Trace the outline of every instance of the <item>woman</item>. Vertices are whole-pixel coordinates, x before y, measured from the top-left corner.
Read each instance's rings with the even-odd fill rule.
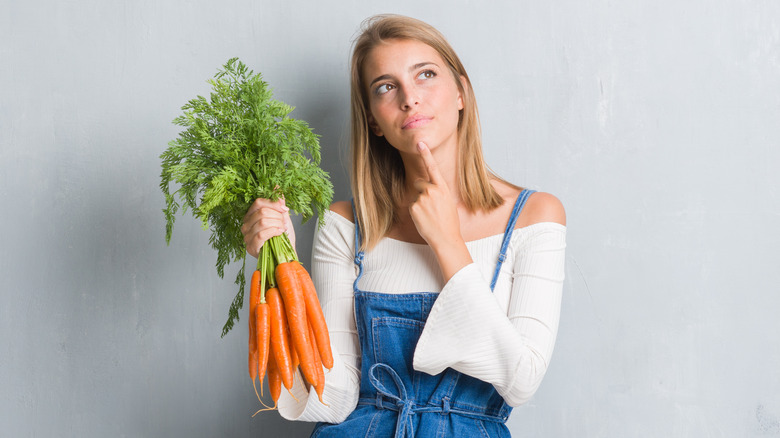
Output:
[[[565,247],[565,214],[560,202],[552,195],[520,189],[489,172],[483,162],[476,104],[469,78],[453,50],[439,32],[421,21],[387,14],[368,19],[354,47],[351,68],[352,118],[352,201],[335,202],[325,214],[325,225],[316,232],[311,269],[331,335],[335,366],[326,376],[325,405],[299,384],[279,400],[279,412],[289,420],[320,421],[312,437],[372,436],[510,436],[505,424],[512,407],[527,401],[536,390],[548,366],[558,326]],[[283,232],[294,234],[284,202],[257,201],[245,216],[243,229],[248,253],[256,256],[264,241]]]

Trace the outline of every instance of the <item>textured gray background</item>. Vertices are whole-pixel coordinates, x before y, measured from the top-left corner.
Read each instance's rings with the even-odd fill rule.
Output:
[[[780,2],[773,1],[504,1],[388,2],[368,1],[5,1],[0,9],[0,418],[3,436],[156,437],[304,436],[313,425],[288,423],[272,412],[250,417],[258,406],[246,373],[244,326],[219,339],[235,285],[217,277],[207,235],[192,218],[179,218],[170,247],[165,247],[158,156],[179,131],[171,122],[187,99],[209,91],[206,81],[229,57],[238,56],[274,86],[277,98],[297,107],[293,115],[306,120],[322,138],[325,168],[332,174],[338,200],[346,198],[347,66],[351,38],[363,18],[378,12],[400,12],[429,21],[447,35],[468,68],[479,100],[488,162],[496,172],[517,183],[557,194],[568,210],[569,240],[562,320],[557,347],[548,375],[534,399],[514,412],[508,424],[515,436],[584,437],[705,437],[780,436],[779,222],[780,218]],[[298,226],[300,251],[308,261],[313,224]]]

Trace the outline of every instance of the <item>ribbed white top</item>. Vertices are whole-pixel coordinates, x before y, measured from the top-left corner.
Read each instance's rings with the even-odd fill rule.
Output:
[[[462,268],[444,285],[436,258],[429,245],[409,243],[387,238],[381,240],[373,250],[365,255],[359,289],[383,293],[440,292],[426,323],[414,354],[414,369],[431,374],[438,374],[448,367],[492,384],[510,406],[516,406],[528,400],[538,388],[551,357],[558,327],[564,270],[566,227],[557,223],[545,222],[514,230],[494,291],[489,286],[497,261],[503,236],[497,235],[466,243],[475,263]],[[329,328],[334,356],[334,368],[328,373],[323,397],[328,406],[320,404],[313,389],[307,394],[298,377],[292,392],[297,401],[283,390],[279,403],[279,413],[289,420],[341,422],[354,410],[358,400],[360,376],[360,348],[354,315],[353,284],[358,271],[354,261],[354,224],[336,213],[326,211],[324,226],[315,233],[311,272]]]

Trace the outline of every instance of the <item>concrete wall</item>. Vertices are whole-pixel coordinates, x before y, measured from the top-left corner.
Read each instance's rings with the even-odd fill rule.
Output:
[[[397,12],[427,20],[448,36],[469,70],[479,100],[488,162],[496,172],[516,183],[555,193],[566,205],[569,222],[567,272],[559,340],[548,376],[533,400],[513,413],[508,425],[515,436],[648,437],[780,436],[780,269],[780,176],[780,3],[772,1],[482,2],[455,0],[437,2],[229,1],[3,1],[0,22],[0,418],[3,436],[156,437],[306,436],[313,425],[288,423],[271,411],[251,418],[258,405],[246,375],[244,328],[219,338],[234,291],[235,265],[219,280],[207,235],[192,218],[179,218],[170,247],[165,246],[158,157],[179,131],[171,122],[187,99],[209,91],[206,81],[229,57],[238,56],[274,86],[277,98],[297,107],[293,115],[306,120],[322,138],[325,168],[331,173],[339,200],[349,196],[345,154],[348,104],[347,69],[350,40],[362,19],[377,12]],[[313,224],[298,226],[299,251],[308,259]]]

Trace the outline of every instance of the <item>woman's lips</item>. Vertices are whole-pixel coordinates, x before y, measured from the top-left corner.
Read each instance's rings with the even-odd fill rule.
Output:
[[[405,119],[402,125],[402,129],[411,129],[420,127],[426,125],[432,118],[432,117],[416,114]]]

